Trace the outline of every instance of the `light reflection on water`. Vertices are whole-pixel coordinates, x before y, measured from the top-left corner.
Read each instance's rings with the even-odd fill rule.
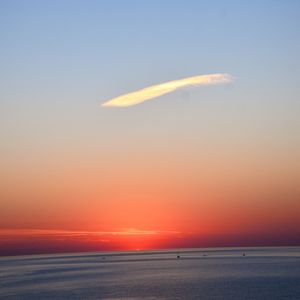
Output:
[[[283,248],[234,248],[144,252],[84,253],[71,254],[6,257],[0,258],[0,298],[7,299],[300,299],[300,247],[285,247]]]

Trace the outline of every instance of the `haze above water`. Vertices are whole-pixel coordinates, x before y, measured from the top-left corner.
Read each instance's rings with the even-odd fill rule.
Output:
[[[4,257],[0,258],[0,299],[7,299],[300,299],[300,247],[285,247],[283,248],[237,248],[199,249],[174,251],[90,253]]]

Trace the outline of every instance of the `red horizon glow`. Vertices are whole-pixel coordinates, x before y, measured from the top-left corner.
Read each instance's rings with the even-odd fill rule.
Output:
[[[106,251],[126,251],[149,250],[212,247],[231,247],[254,246],[293,246],[300,245],[300,236],[298,231],[282,230],[276,234],[267,231],[255,232],[250,232],[226,234],[211,234],[206,235],[194,233],[185,233],[174,231],[140,230],[132,228],[114,232],[80,231],[56,230],[42,230],[6,229],[0,230],[0,255],[12,255],[31,254],[54,253],[77,252]]]

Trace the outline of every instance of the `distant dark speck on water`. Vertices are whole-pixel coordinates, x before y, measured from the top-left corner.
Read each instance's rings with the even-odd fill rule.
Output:
[[[181,258],[180,257],[180,255],[177,255],[177,259]]]

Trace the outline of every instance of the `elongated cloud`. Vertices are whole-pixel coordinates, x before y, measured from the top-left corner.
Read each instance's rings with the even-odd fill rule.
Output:
[[[101,105],[107,107],[123,107],[135,105],[152,99],[174,91],[181,88],[191,86],[201,86],[222,84],[226,84],[232,82],[232,77],[228,74],[210,74],[204,75],[190,77],[178,80],[176,80],[156,85],[145,88],[131,93],[125,94],[107,101]]]
[[[31,229],[0,229],[0,240],[9,238],[14,237],[70,237],[91,236],[104,236],[111,235],[116,236],[149,235],[172,234],[177,234],[181,233],[177,231],[159,230],[145,230],[133,228],[126,228],[116,231],[79,231],[65,230]]]

